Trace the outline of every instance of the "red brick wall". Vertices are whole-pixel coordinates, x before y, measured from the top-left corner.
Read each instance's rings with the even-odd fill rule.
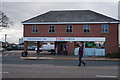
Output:
[[[74,42],[67,42],[67,45],[68,49],[67,47],[68,53],[68,55],[74,55]]]
[[[103,34],[106,38],[106,53],[108,53],[113,52],[118,53],[118,46],[119,42],[118,39],[119,41],[118,36],[118,28],[117,24],[111,24],[109,28],[109,33],[107,34]]]
[[[120,46],[119,48],[119,54],[120,52]]]
[[[37,33],[32,33],[32,25],[24,25],[24,37],[105,37],[106,39],[106,44],[105,49],[106,47],[106,53],[114,52],[118,52],[118,24],[109,24],[109,33],[101,33],[102,30],[101,25],[103,24],[90,24],[91,26],[91,32],[89,33],[84,33],[83,30],[83,24],[75,24],[71,25],[73,26],[73,33],[66,33],[66,25],[62,24],[58,25],[55,25],[55,33],[48,33],[48,31],[49,25],[38,25],[39,27],[39,32]]]

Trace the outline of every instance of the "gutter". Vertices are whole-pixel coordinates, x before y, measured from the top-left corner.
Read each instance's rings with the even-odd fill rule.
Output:
[[[21,24],[97,24],[106,23],[110,23],[119,24],[120,22],[115,21],[117,22],[24,22]]]

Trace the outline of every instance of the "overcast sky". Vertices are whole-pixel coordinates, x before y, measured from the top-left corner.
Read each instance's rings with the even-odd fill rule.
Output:
[[[9,28],[8,29],[4,29],[0,30],[0,41],[4,41],[4,34],[7,34],[7,41],[11,43],[17,43],[19,42],[19,38],[22,37],[23,37],[23,25],[20,23],[23,21],[36,16],[42,14],[51,10],[87,10],[89,9],[108,16],[112,17],[116,19],[118,18],[118,2],[2,2],[2,12],[3,10],[6,14],[14,24],[15,25],[13,25]]]

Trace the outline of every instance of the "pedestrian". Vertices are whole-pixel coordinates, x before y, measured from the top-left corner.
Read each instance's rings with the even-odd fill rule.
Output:
[[[81,63],[85,64],[84,65],[84,67],[86,63],[84,61],[83,63],[83,59],[82,61],[84,51],[83,50],[83,45],[81,43],[79,46],[79,62],[78,66],[81,66]]]
[[[58,54],[58,45],[56,45],[55,52],[57,56]]]
[[[64,55],[67,55],[67,47],[68,46],[64,45]]]

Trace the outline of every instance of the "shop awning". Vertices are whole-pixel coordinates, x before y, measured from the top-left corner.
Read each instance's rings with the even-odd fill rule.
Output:
[[[23,37],[23,41],[105,41],[105,37]]]

